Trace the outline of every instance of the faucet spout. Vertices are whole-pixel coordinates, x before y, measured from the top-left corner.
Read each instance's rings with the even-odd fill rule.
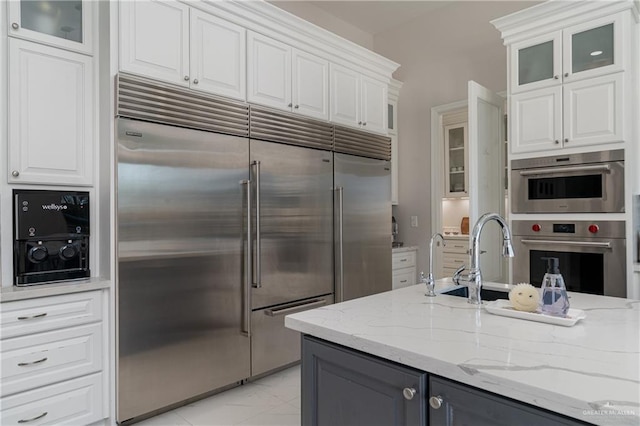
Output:
[[[502,255],[505,257],[513,257],[514,253],[511,238],[511,232],[505,220],[498,213],[486,213],[479,218],[473,229],[472,233],[470,254],[471,260],[470,270],[466,280],[468,284],[468,302],[474,304],[481,305],[482,274],[480,268],[480,238],[481,232],[485,224],[490,221],[495,221],[500,225],[503,235],[503,242]]]

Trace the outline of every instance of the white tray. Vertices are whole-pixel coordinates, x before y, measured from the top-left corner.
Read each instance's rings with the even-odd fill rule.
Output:
[[[487,311],[492,314],[546,323],[564,326],[573,326],[581,319],[587,318],[584,311],[570,308],[565,318],[552,316],[535,312],[528,312],[518,311],[512,308],[510,302],[507,300],[496,300],[491,302],[487,302],[484,306]]]

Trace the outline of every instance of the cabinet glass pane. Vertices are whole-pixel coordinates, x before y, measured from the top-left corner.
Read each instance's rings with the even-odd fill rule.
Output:
[[[464,148],[464,130],[463,126],[458,128],[449,129],[449,149]]]
[[[577,33],[572,35],[572,72],[575,73],[604,66],[610,65],[614,63],[614,29],[612,24]]]
[[[26,29],[82,43],[82,1],[76,0],[51,0],[47,1],[27,0],[22,0],[20,6],[21,26]]]
[[[553,40],[543,43],[518,50],[518,84],[522,85],[534,82],[553,78]]]
[[[389,130],[393,130],[394,128],[393,106],[392,104],[388,104],[388,128]]]

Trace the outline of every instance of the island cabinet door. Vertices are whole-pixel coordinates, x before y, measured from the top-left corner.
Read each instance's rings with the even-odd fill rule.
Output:
[[[387,426],[416,425],[426,426],[426,373],[405,367],[311,337],[304,336],[302,346],[302,426],[367,425],[383,425]]]
[[[471,425],[478,426],[502,426],[525,425],[548,426],[571,426],[586,425],[584,423],[523,403],[484,391],[469,387],[446,379],[430,376],[428,401],[429,409],[429,426]]]

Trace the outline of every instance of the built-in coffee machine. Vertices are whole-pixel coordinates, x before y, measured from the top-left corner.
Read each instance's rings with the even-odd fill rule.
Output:
[[[89,239],[90,231],[89,208],[89,193],[76,191],[22,190],[13,190],[14,222],[14,285],[25,286],[57,281],[86,278],[90,276],[89,261]]]

